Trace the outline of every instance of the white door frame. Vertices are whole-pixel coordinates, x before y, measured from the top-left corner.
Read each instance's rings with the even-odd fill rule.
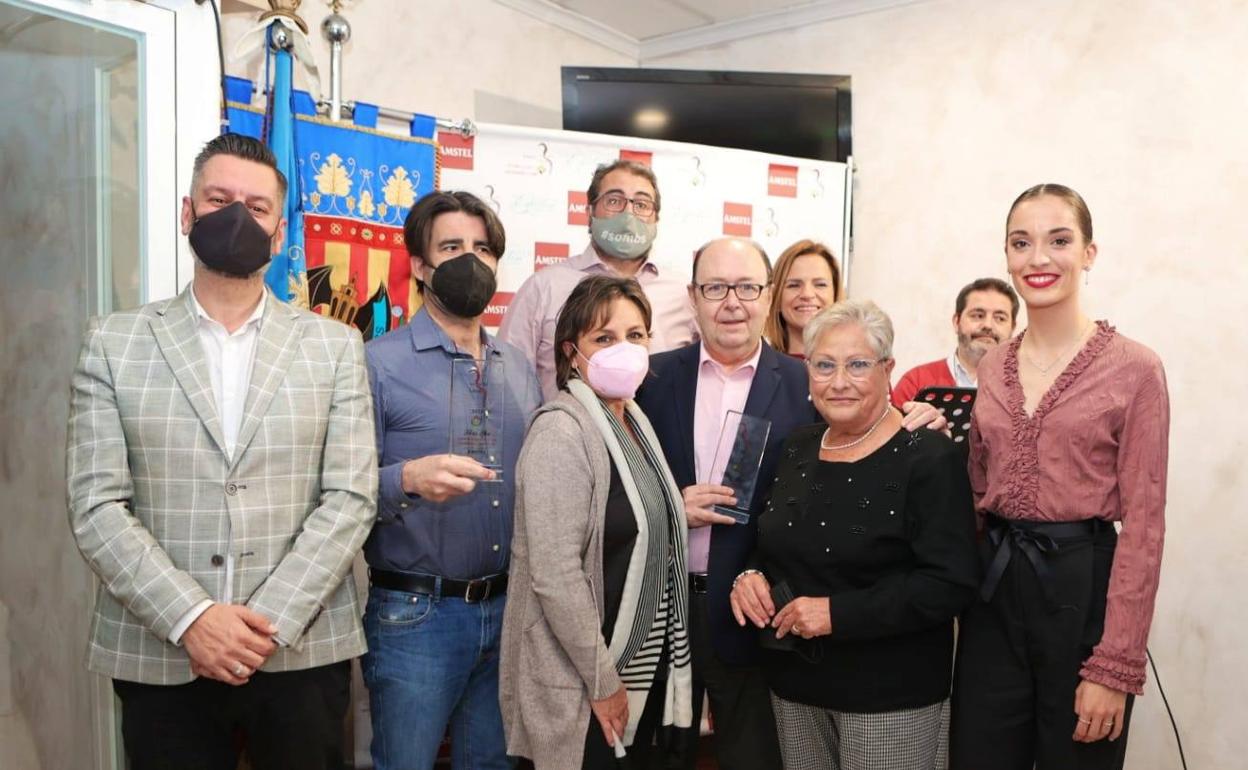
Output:
[[[138,44],[140,169],[139,188],[142,302],[173,296],[190,279],[192,259],[186,239],[180,235],[181,196],[189,189],[193,159],[205,142],[220,132],[220,74],[216,32],[211,5],[185,0],[3,0],[8,4],[131,37]],[[101,770],[125,767],[110,680],[92,674],[94,750],[92,766]]]
[[[137,39],[139,50],[140,103],[139,142],[143,149],[140,173],[141,242],[143,250],[143,302],[172,296],[191,278],[192,258],[186,239],[180,235],[180,199],[189,189],[193,159],[205,142],[220,132],[220,78],[216,32],[211,5],[184,0],[4,0],[11,4],[46,14],[97,26]]]
[[[217,35],[212,6],[208,3],[199,4],[191,0],[145,0],[150,4],[170,10],[175,14],[176,51],[176,132],[169,133],[174,142],[173,161],[177,186],[168,201],[178,209],[168,213],[175,225],[176,245],[168,254],[176,253],[176,260],[171,260],[175,269],[176,279],[170,291],[163,295],[151,295],[153,299],[180,291],[191,279],[193,272],[193,256],[186,238],[181,236],[179,222],[181,197],[189,193],[194,159],[206,143],[219,134],[222,128],[221,81]],[[165,255],[149,252],[160,258]]]

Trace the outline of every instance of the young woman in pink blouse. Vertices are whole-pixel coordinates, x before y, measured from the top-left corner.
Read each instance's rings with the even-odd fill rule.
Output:
[[[1122,767],[1133,695],[1141,694],[1145,679],[1146,645],[1162,558],[1169,416],[1168,395],[1161,361],[1150,349],[1117,333],[1106,321],[1092,321],[1080,307],[1079,288],[1098,256],[1088,209],[1078,192],[1048,183],[1026,190],[1009,209],[1005,249],[1009,274],[1027,307],[1028,329],[1011,342],[987,354],[979,367],[979,392],[972,419],[970,477],[983,532],[981,547],[985,576],[979,599],[962,617],[954,687],[951,766],[956,770],[1036,770]]]

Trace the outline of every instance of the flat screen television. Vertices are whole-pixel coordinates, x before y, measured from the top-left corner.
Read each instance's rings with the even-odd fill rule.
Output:
[[[635,136],[731,147],[812,159],[846,161],[852,152],[850,77],[830,75],[628,68],[562,67],[563,129],[627,136]]]

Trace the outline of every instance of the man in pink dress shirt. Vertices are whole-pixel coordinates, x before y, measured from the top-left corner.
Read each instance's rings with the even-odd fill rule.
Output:
[[[701,710],[703,691],[709,695],[715,730],[715,751],[721,770],[779,770],[781,761],[767,685],[757,661],[757,629],[737,626],[727,604],[732,580],[746,567],[753,548],[759,515],[779,459],[781,446],[789,431],[818,419],[809,402],[805,367],[800,361],[770,348],[761,338],[771,296],[771,266],[761,248],[748,239],[724,238],[709,242],[697,253],[688,290],[702,343],[651,356],[651,373],[636,399],[653,425],[673,475],[682,490],[689,524],[690,638],[693,659],[695,722]],[[708,483],[722,427],[729,410],[768,420],[771,426],[754,499],[735,501],[721,485]],[[694,767],[699,737],[696,728],[681,737],[675,750],[683,767]],[[711,509],[720,502],[749,510],[750,520],[742,524]]]
[[[648,166],[633,161],[619,160],[599,167],[591,179],[587,195],[590,206],[590,243],[582,254],[534,273],[523,283],[512,300],[499,329],[498,338],[520,349],[535,366],[546,400],[555,395],[554,336],[557,317],[572,289],[588,274],[601,273],[636,278],[645,292],[653,308],[652,353],[678,348],[696,340],[696,328],[683,279],[667,270],[662,270],[649,259],[657,232],[661,202],[655,174]]]

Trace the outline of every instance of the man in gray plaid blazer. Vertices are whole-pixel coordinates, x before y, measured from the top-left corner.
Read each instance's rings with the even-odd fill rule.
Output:
[[[266,768],[341,768],[350,660],[366,650],[350,567],[374,520],[377,474],[371,403],[361,337],[353,328],[279,302],[264,288],[264,266],[281,247],[286,225],[281,213],[286,184],[266,146],[254,140],[228,134],[211,141],[197,158],[190,196],[183,199],[182,224],[196,255],[194,281],[180,296],[91,321],[73,380],[67,463],[70,523],[79,548],[100,580],[87,657],[89,669],[111,677],[122,703],[123,737],[132,768],[234,768],[240,731],[254,766]]]

